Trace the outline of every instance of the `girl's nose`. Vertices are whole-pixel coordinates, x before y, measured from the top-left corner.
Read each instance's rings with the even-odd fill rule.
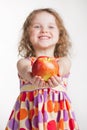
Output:
[[[41,30],[41,32],[45,33],[49,31],[48,30],[47,27],[42,27]]]

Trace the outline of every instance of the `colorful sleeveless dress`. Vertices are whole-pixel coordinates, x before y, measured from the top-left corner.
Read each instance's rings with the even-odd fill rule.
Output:
[[[54,88],[48,87],[50,88],[35,89],[35,86],[32,86],[32,84],[28,82],[27,83],[24,79],[20,78],[20,94],[17,99],[14,106],[10,116],[6,127],[5,130],[79,130],[78,125],[76,121],[75,115],[73,110],[71,106],[71,102],[67,94],[67,83],[68,75],[61,77],[61,84]],[[33,60],[31,60],[31,62],[32,64]]]

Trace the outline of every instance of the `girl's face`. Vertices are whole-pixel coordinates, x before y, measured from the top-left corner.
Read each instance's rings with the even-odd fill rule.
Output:
[[[41,12],[37,14],[36,14],[34,19],[33,20],[31,25],[29,29],[30,29],[29,32],[29,39],[32,44],[35,50],[36,49],[44,49],[52,47],[55,47],[55,44],[58,42],[59,38],[59,32],[58,27],[56,23],[55,17],[49,13],[45,12]]]

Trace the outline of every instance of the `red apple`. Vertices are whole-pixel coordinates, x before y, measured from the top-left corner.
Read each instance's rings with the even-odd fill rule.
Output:
[[[33,64],[32,69],[32,73],[34,77],[36,75],[41,76],[46,82],[51,76],[56,75],[57,75],[59,70],[58,64],[55,58],[53,58],[45,56],[41,56],[37,58]]]

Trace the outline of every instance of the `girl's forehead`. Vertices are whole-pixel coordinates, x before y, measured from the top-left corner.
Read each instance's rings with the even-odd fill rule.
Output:
[[[42,21],[45,22],[46,21],[55,22],[55,16],[52,14],[45,11],[43,12],[39,12],[34,15],[32,20],[34,20],[32,22]]]

